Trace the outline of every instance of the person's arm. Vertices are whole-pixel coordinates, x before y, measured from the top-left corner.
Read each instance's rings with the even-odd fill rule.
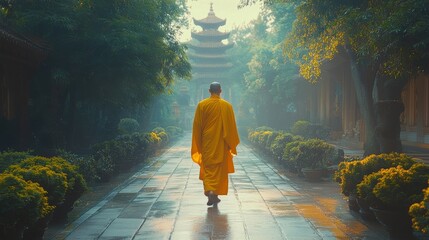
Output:
[[[240,142],[236,124],[234,112],[232,107],[233,106],[228,103],[222,108],[222,115],[224,130],[224,139],[229,147],[232,154],[236,155],[237,153],[236,148],[239,143]]]
[[[194,117],[192,133],[192,137],[191,156],[193,161],[199,164],[201,164],[201,159],[202,161],[201,154],[202,134],[202,115],[200,105],[197,105],[197,106]]]

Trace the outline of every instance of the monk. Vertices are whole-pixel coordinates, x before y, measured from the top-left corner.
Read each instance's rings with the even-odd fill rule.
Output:
[[[234,172],[233,156],[237,154],[236,148],[240,141],[237,130],[233,108],[230,103],[220,98],[220,95],[222,91],[220,83],[214,82],[210,84],[209,91],[211,96],[198,103],[195,113],[193,125],[191,154],[192,160],[200,166],[199,179],[203,181],[204,193],[208,198],[207,206],[211,206],[220,202],[218,195],[227,195],[228,191],[228,174]]]

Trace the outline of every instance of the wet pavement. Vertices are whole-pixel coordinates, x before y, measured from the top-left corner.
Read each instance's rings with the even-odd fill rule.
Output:
[[[143,168],[109,194],[97,204],[57,235],[54,239],[176,239],[182,240],[199,239],[299,239],[388,239],[388,235],[378,223],[364,221],[357,215],[349,210],[346,202],[340,194],[338,184],[329,179],[315,183],[307,182],[303,179],[292,174],[285,173],[278,169],[275,162],[270,162],[259,156],[248,145],[240,144],[238,150],[239,155],[234,158],[236,173],[230,175],[229,195],[220,197],[222,201],[215,207],[206,207],[207,198],[203,194],[202,182],[198,179],[199,167],[190,160],[190,133],[183,138],[149,165]]]

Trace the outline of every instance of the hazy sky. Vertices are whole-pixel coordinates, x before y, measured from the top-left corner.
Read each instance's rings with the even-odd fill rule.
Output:
[[[189,40],[190,36],[190,30],[197,28],[193,23],[192,18],[201,19],[207,17],[208,13],[210,9],[210,3],[213,3],[213,9],[217,17],[224,19],[226,18],[226,25],[222,28],[219,29],[222,31],[229,31],[239,26],[244,25],[252,20],[257,18],[260,9],[259,5],[247,6],[243,8],[239,9],[236,7],[240,4],[240,0],[187,0],[189,8],[190,14],[189,20],[190,24],[190,29],[183,30],[183,36],[180,38],[184,40]]]

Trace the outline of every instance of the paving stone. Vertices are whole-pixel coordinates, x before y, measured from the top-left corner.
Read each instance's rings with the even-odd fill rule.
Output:
[[[255,154],[249,145],[239,144],[238,155],[234,159],[236,172],[230,176],[230,187],[228,196],[219,196],[222,200],[217,207],[206,207],[207,198],[203,194],[202,182],[198,179],[199,167],[190,160],[190,142],[191,136],[188,132],[184,137],[155,160],[152,165],[143,167],[120,187],[111,193],[92,209],[85,213],[84,217],[73,223],[61,235],[68,239],[174,239],[182,240],[195,239],[199,240],[210,239],[259,239],[288,239],[292,240],[321,239],[388,239],[387,235],[380,226],[363,223],[357,214],[349,211],[344,200],[339,194],[338,184],[327,181],[319,183],[306,183],[301,179],[292,175],[286,176],[276,161],[269,161]]]

